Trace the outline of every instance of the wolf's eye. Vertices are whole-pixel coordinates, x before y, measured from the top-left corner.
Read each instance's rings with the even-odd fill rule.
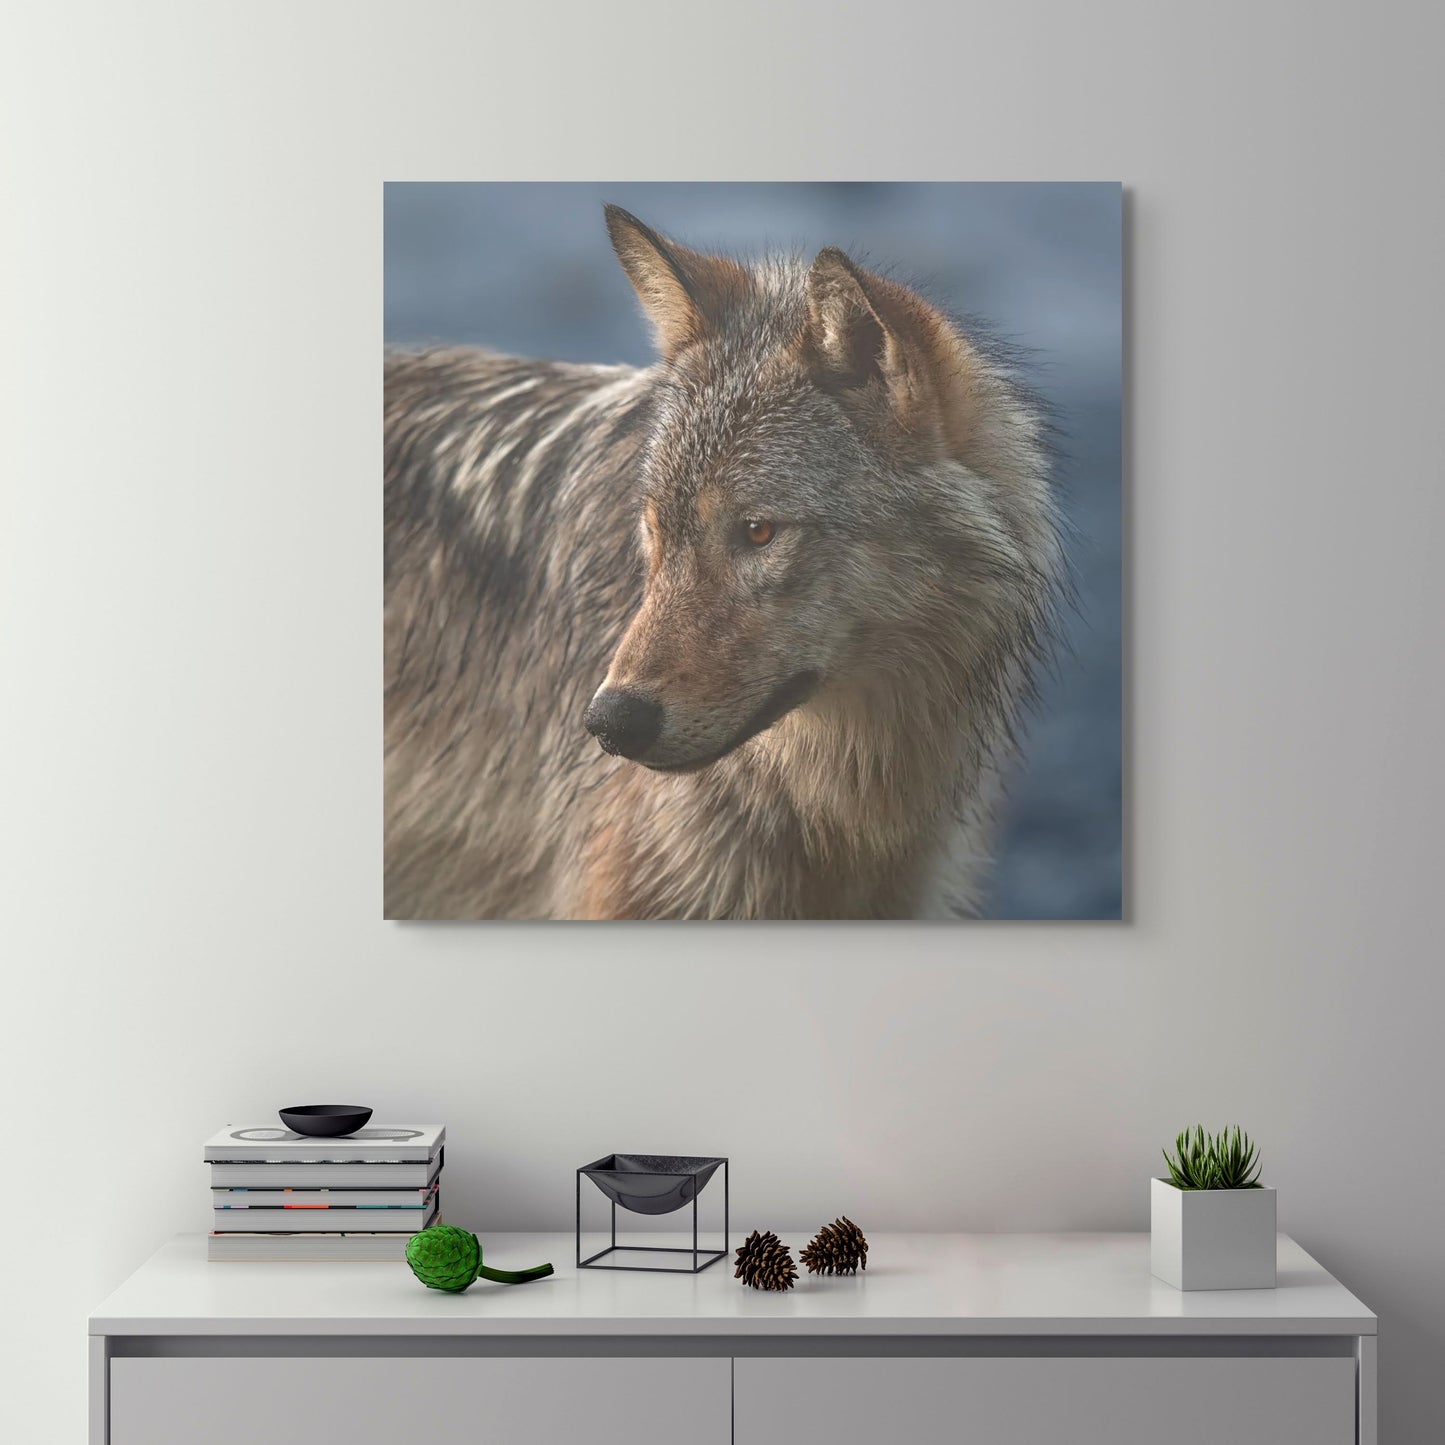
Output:
[[[744,533],[749,544],[756,547],[763,547],[772,541],[775,534],[775,526],[772,521],[763,519],[750,519],[744,525]]]

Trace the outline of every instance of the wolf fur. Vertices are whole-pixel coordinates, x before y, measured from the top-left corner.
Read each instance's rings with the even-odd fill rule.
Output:
[[[1063,563],[1038,414],[1004,367],[910,289],[860,268],[838,250],[751,265],[686,249],[609,206],[610,239],[656,331],[661,358],[647,369],[520,360],[457,347],[391,354],[385,364],[385,905],[388,918],[889,918],[976,911],[987,861],[990,813],[1032,671],[1047,638]],[[583,727],[606,697],[645,699],[657,732],[626,757],[606,753]]]

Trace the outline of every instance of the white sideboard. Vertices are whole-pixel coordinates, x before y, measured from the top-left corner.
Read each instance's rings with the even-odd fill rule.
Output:
[[[207,1264],[203,1237],[181,1237],[164,1246],[91,1316],[91,1445],[387,1444],[420,1437],[439,1445],[624,1445],[682,1437],[698,1445],[871,1445],[888,1438],[924,1445],[1157,1445],[1375,1445],[1375,1316],[1288,1237],[1279,1237],[1276,1290],[1182,1293],[1150,1276],[1146,1234],[872,1236],[868,1271],[852,1278],[805,1278],[783,1296],[747,1290],[723,1262],[694,1277],[574,1269],[572,1235],[486,1235],[486,1261],[504,1269],[552,1260],[556,1275],[521,1287],[480,1283],[459,1297],[426,1290],[399,1264]]]

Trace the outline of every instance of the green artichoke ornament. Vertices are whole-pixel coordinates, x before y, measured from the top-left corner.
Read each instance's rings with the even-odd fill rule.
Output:
[[[407,1262],[418,1279],[429,1288],[456,1293],[465,1291],[479,1278],[503,1284],[518,1284],[545,1277],[554,1273],[551,1263],[520,1271],[505,1271],[483,1266],[481,1245],[476,1235],[458,1227],[442,1224],[421,1230],[409,1239],[406,1249]]]

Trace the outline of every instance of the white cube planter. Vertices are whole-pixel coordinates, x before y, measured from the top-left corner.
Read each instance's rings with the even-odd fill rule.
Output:
[[[1151,1182],[1151,1273],[1181,1290],[1274,1288],[1276,1283],[1276,1191],[1272,1188],[1221,1190],[1179,1190],[1166,1179],[1154,1178]]]

